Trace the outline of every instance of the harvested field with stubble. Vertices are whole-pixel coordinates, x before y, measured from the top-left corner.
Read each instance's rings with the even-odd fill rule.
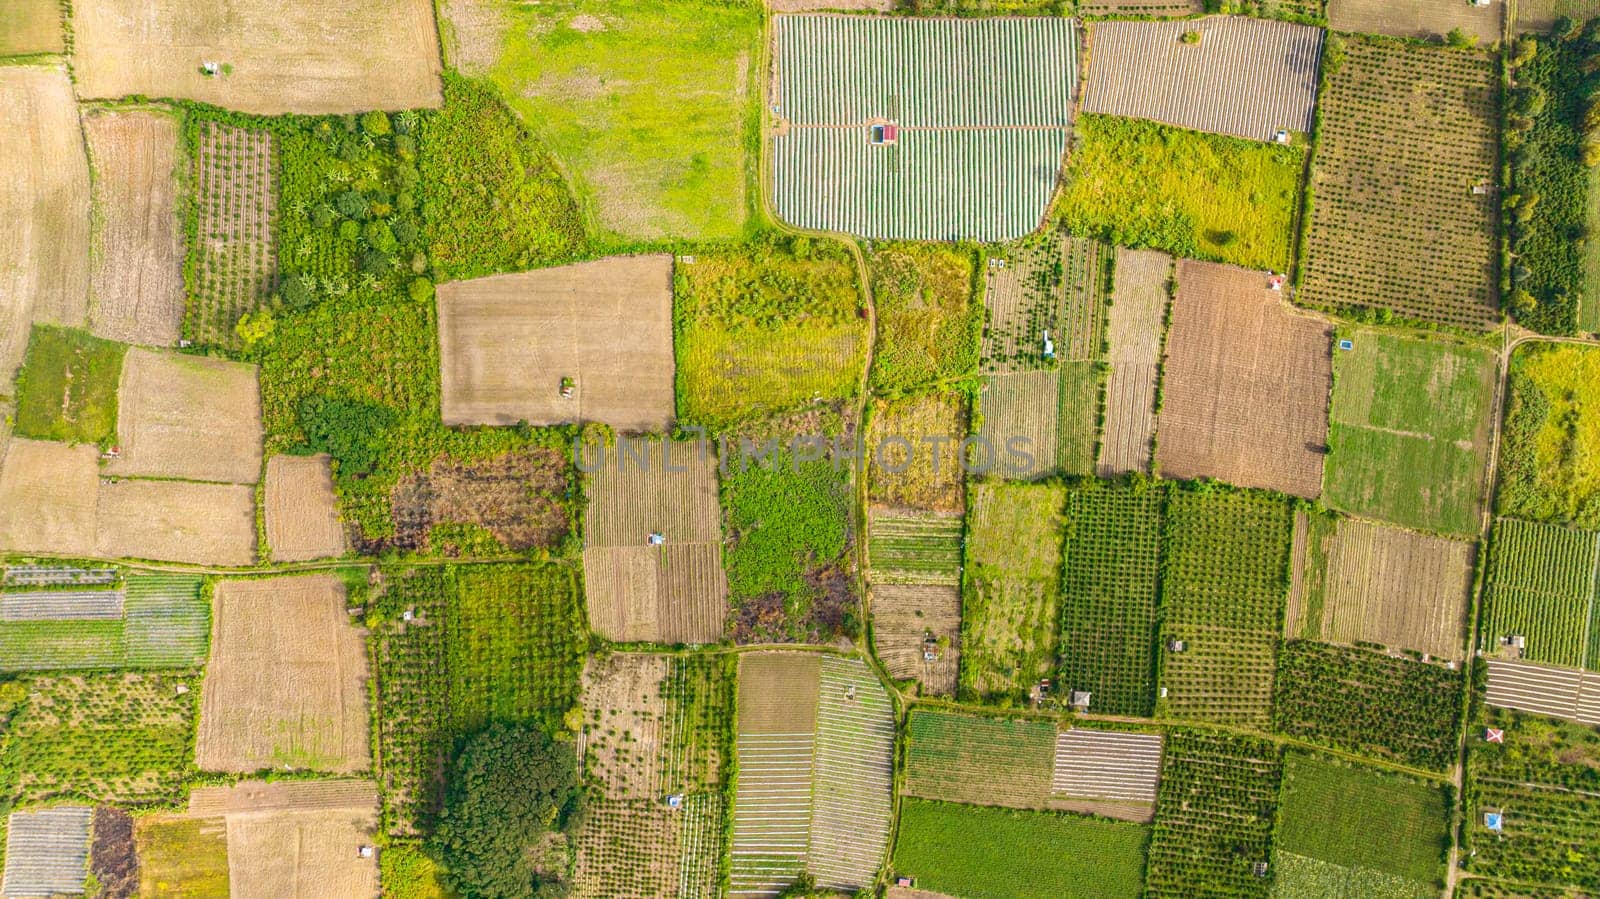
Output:
[[[1096,472],[1102,478],[1133,471],[1149,473],[1151,448],[1156,429],[1155,396],[1160,372],[1162,333],[1168,302],[1173,269],[1172,257],[1159,251],[1116,249],[1115,275],[1107,332],[1109,373],[1106,389],[1104,431]]]
[[[94,169],[93,194],[95,212],[89,314],[89,329],[99,336],[131,344],[168,347],[178,341],[185,311],[184,264],[184,238],[178,212],[179,121],[175,113],[148,109],[119,112],[99,110],[83,116],[84,131]]]
[[[69,446],[61,443],[20,439],[12,440],[0,468],[0,547],[19,552],[56,552],[85,557],[95,555],[97,520],[96,506],[100,487],[97,449],[90,445]]]
[[[86,317],[88,291],[90,191],[89,175],[71,83],[62,69],[0,65],[0,111],[8,125],[0,134],[0,269],[0,396],[10,396],[13,375],[22,361],[33,321],[81,327]]]
[[[1179,127],[1265,141],[1281,129],[1310,133],[1324,31],[1311,26],[1235,16],[1217,16],[1178,22],[1115,21],[1095,23],[1089,30],[1089,66],[1082,111],[1148,119]],[[1200,35],[1196,44],[1181,39],[1190,32]]]
[[[1345,32],[1379,34],[1422,40],[1442,41],[1454,29],[1459,28],[1486,47],[1500,39],[1505,4],[1441,3],[1436,0],[1327,0],[1328,25],[1335,30]],[[1523,25],[1523,17],[1519,15],[1518,25]]]
[[[133,558],[210,565],[246,566],[256,563],[255,493],[251,486],[156,480],[101,480],[97,502],[97,540],[94,555],[107,558]]]
[[[873,634],[878,657],[893,678],[917,680],[925,694],[954,696],[957,684],[961,614],[960,590],[953,585],[880,584],[871,587]],[[925,659],[925,643],[932,638],[937,656],[932,662]]]
[[[960,513],[965,504],[963,471],[960,445],[970,429],[965,397],[956,393],[926,393],[895,400],[875,400],[867,444],[873,448],[868,471],[868,501],[876,506]]]
[[[277,455],[268,460],[265,478],[265,503],[264,514],[267,544],[273,562],[294,562],[342,556],[348,548],[344,527],[339,518],[330,465],[330,457],[324,454],[311,456]]]
[[[277,152],[274,134],[267,131],[240,128],[206,120],[199,125],[193,177],[197,243],[191,248],[194,264],[193,296],[184,316],[183,336],[198,343],[237,349],[241,345],[234,329],[240,317],[261,307],[276,287]]]
[[[191,99],[255,114],[338,113],[440,106],[439,53],[432,4],[415,0],[377,6],[344,2],[333,4],[299,2],[234,8],[144,0],[83,0],[72,5],[73,59],[79,91],[86,98],[112,98],[131,95]],[[208,78],[201,69],[201,62],[220,58],[230,63],[232,71]]]
[[[287,896],[372,896],[378,891],[377,859],[360,857],[359,848],[374,844],[379,806],[376,787],[372,782],[340,780],[280,784],[244,780],[233,787],[196,789],[191,795],[189,817],[204,819],[221,816],[225,825],[230,896],[272,899]]]
[[[1445,659],[1461,659],[1471,592],[1475,549],[1471,542],[1427,535],[1354,519],[1309,518],[1297,512],[1293,577],[1285,625],[1285,637],[1347,644],[1372,643],[1416,651]]]
[[[1345,61],[1330,76],[1320,101],[1319,143],[1308,189],[1312,195],[1297,301],[1324,308],[1359,307],[1390,310],[1404,317],[1475,329],[1487,329],[1498,315],[1495,267],[1497,133],[1496,63],[1489,53],[1353,37],[1345,40]],[[1472,192],[1477,185],[1491,186],[1482,196]]]
[[[105,467],[108,474],[116,476],[145,476],[254,485],[260,475],[262,460],[261,404],[255,366],[202,357],[131,348],[124,358],[119,394],[118,436],[122,453]]]
[[[599,635],[622,642],[713,643],[722,637],[728,610],[726,576],[722,563],[721,513],[715,459],[693,442],[650,441],[642,459],[620,455],[615,447],[606,453],[605,464],[591,476],[584,557],[587,602],[591,625]],[[659,546],[647,545],[650,534],[661,534],[667,542]]]
[[[739,656],[737,744],[738,775],[733,820],[730,894],[736,896],[771,895],[789,886],[806,867],[811,837],[813,770],[821,655],[809,652],[756,652]]]
[[[1159,474],[1184,479],[1211,477],[1241,486],[1266,488],[1314,499],[1320,495],[1327,440],[1329,393],[1332,385],[1331,354],[1332,330],[1326,323],[1291,310],[1280,293],[1269,289],[1266,273],[1186,259],[1178,264],[1177,283],[1165,353],[1162,405],[1158,418]]]
[[[674,363],[672,333],[672,256],[657,255],[611,258],[548,269],[442,284],[438,290],[442,412],[445,424],[509,425],[522,421],[537,425],[594,420],[624,431],[662,431],[674,416]],[[562,378],[574,379],[574,397],[561,397]]]
[[[196,750],[196,763],[204,770],[246,773],[284,765],[340,773],[367,770],[369,763],[366,663],[362,632],[353,625],[345,607],[344,584],[334,575],[314,575],[226,582],[216,585],[213,601],[212,651],[204,682]]]
[[[0,56],[25,55],[39,53],[61,53],[65,48],[63,28],[60,20],[61,12],[58,0],[8,0],[5,11],[6,21],[0,23]]]

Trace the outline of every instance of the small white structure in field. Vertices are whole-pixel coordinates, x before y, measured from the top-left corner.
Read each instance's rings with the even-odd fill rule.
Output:
[[[648,545],[653,546],[665,545],[666,539],[662,533],[651,533],[647,539]]]
[[[1047,328],[1043,333],[1043,358],[1048,359],[1054,359],[1056,354],[1054,344]]]
[[[673,794],[668,796],[666,800],[668,807],[675,810],[683,808],[684,796],[681,794]]]
[[[1074,709],[1085,712],[1089,709],[1092,697],[1092,693],[1087,691],[1073,691],[1071,695],[1071,704]]]
[[[1285,129],[1280,129],[1275,132],[1273,138],[1274,142],[1286,145],[1290,143],[1290,133]]]
[[[363,845],[358,848],[358,858],[367,859],[373,858],[374,854],[374,847],[370,845]]]
[[[1273,291],[1281,291],[1286,282],[1286,276],[1281,274],[1269,274],[1268,284],[1268,288]]]

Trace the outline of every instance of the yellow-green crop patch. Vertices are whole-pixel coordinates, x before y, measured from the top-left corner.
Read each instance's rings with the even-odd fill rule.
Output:
[[[1058,603],[1064,487],[1052,484],[978,484],[970,491],[966,575],[963,602],[961,693],[965,696],[1021,700],[1038,680],[1053,672],[1058,635]]]
[[[956,378],[972,373],[977,368],[983,319],[983,307],[973,299],[975,253],[958,246],[898,244],[880,248],[869,259],[878,332],[872,371],[873,388],[890,393],[906,390],[934,381]]]
[[[1600,531],[1600,410],[1600,349],[1571,345],[1542,344],[1519,349],[1512,359],[1507,411],[1502,438],[1501,483],[1497,501],[1500,514],[1573,525]]]
[[[118,387],[126,345],[90,336],[87,332],[51,326],[36,326],[32,332],[25,361],[18,379],[19,400],[16,417],[16,431],[19,436],[47,440],[94,443],[113,437],[116,432]]]

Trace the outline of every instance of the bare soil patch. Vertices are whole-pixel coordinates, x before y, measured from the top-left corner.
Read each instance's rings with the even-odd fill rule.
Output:
[[[443,421],[447,424],[550,424],[594,420],[627,431],[664,431],[674,412],[674,362],[672,340],[672,256],[619,257],[541,270],[444,284],[438,290]],[[562,397],[563,378],[572,378],[573,396]]]
[[[675,643],[715,643],[723,634],[728,610],[726,576],[722,564],[721,515],[714,458],[689,442],[651,441],[637,458],[610,452],[588,486],[589,503],[585,531],[584,565],[590,622],[596,632],[612,640]],[[651,535],[660,535],[666,543],[653,546],[648,542]]]
[[[97,506],[97,539],[93,555],[109,558],[135,558],[209,565],[248,566],[256,562],[255,498],[253,488],[243,485],[128,479],[100,481]]]
[[[0,399],[8,410],[14,376],[23,359],[32,321],[81,327],[86,319],[88,295],[90,186],[88,168],[72,86],[63,69],[23,66],[0,66],[0,118],[7,126],[0,130]]]
[[[188,811],[189,817],[219,817],[231,814],[282,811],[326,811],[339,810],[376,812],[379,803],[376,788],[372,781],[356,779],[324,779],[288,781],[241,781],[231,786],[197,788],[190,793]]]
[[[0,56],[63,52],[65,45],[58,0],[7,0],[4,18],[0,20]]]
[[[119,391],[118,435],[122,453],[107,465],[107,473],[123,476],[150,476],[253,485],[259,479],[262,461],[262,423],[256,366],[208,358],[132,348],[125,355]]]
[[[1327,0],[1327,14],[1330,27],[1338,31],[1380,34],[1419,39],[1443,40],[1455,27],[1477,37],[1480,44],[1488,45],[1500,40],[1502,16],[1507,4],[1493,2],[1481,7],[1468,3],[1441,3],[1436,0]]]
[[[1156,429],[1154,403],[1160,367],[1162,329],[1173,268],[1172,257],[1160,251],[1117,249],[1114,284],[1107,334],[1108,347],[1107,360],[1111,367],[1106,390],[1104,437],[1096,470],[1102,478],[1133,471],[1149,473],[1152,440]]]
[[[230,896],[275,899],[288,896],[372,896],[378,893],[378,867],[376,858],[361,858],[359,848],[374,844],[377,815],[373,812],[338,811],[230,815],[227,820]]]
[[[342,556],[348,548],[343,526],[339,519],[329,459],[328,455],[298,456],[277,455],[268,460],[266,472],[264,514],[268,547],[273,562],[291,562]]]
[[[139,889],[139,861],[134,839],[133,818],[127,811],[107,806],[95,808],[93,823],[90,862],[90,871],[100,885],[98,896],[104,899],[123,899],[137,894]]]
[[[98,450],[93,446],[82,445],[74,447],[59,443],[18,439],[12,441],[0,469],[0,546],[13,551],[57,552],[85,556],[95,555],[99,482]]]
[[[1165,384],[1158,422],[1159,474],[1175,478],[1211,477],[1241,486],[1266,488],[1310,498],[1319,496],[1327,436],[1327,413],[1331,380],[1331,329],[1326,323],[1291,310],[1281,293],[1270,290],[1266,273],[1184,259],[1178,264],[1178,284],[1165,351]]]
[[[958,673],[961,600],[959,587],[951,585],[912,585],[882,584],[871,587],[873,630],[878,656],[892,677],[899,679],[916,679],[925,693],[950,696],[955,694]],[[936,657],[931,662],[924,657],[930,642]]]
[[[509,549],[518,552],[555,545],[566,533],[570,523],[562,501],[568,485],[566,460],[561,452],[546,448],[528,448],[484,460],[463,461],[448,457],[437,458],[428,471],[404,476],[392,491],[392,509],[397,535],[380,541],[357,537],[358,548],[366,555],[386,548],[421,549],[452,556],[461,554],[461,548],[436,538],[432,531],[438,525],[465,524],[484,528]]]
[[[438,106],[442,103],[439,54],[432,5],[424,0],[408,0],[378,5],[342,0],[333,3],[297,1],[273,4],[218,5],[157,0],[82,0],[73,4],[74,66],[81,95],[89,99],[136,95],[192,99],[251,113],[339,113]],[[232,70],[208,77],[201,68],[205,61],[228,65]]]
[[[177,343],[183,319],[185,299],[183,277],[184,241],[176,205],[179,128],[176,116],[155,110],[100,111],[84,115],[84,128],[94,168],[93,270],[90,277],[89,327],[98,336],[133,344],[168,346]]]
[[[346,610],[343,583],[335,576],[314,575],[219,583],[213,598],[212,651],[203,686],[196,752],[197,764],[206,771],[249,772],[285,766],[335,772],[365,771],[369,760],[366,667],[363,632],[353,625]],[[241,867],[233,853],[233,827],[230,821],[230,855],[236,880]]]

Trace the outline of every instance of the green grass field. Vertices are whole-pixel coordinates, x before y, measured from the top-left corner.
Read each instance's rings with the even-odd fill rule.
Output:
[[[1448,844],[1448,813],[1445,790],[1441,785],[1306,754],[1292,753],[1285,758],[1281,807],[1275,845],[1279,850],[1349,868],[1366,869],[1410,880],[1424,889],[1442,882],[1444,852]]]
[[[763,17],[759,6],[686,0],[606,0],[600,4],[560,0],[539,4],[505,4],[499,57],[488,73],[533,130],[559,157],[588,215],[600,231],[627,240],[731,238],[741,234],[752,204],[756,103],[754,87]]]
[[[43,325],[34,327],[17,384],[18,398],[15,427],[17,436],[69,442],[97,443],[115,436],[117,419],[117,393],[126,346],[71,329]]]
[[[908,798],[903,801],[899,834],[894,848],[893,867],[896,874],[914,876],[918,888],[960,896],[1009,897],[1095,897],[1135,897],[1141,894],[1144,859],[1149,830],[1146,826],[1073,815],[989,808]]]
[[[1303,157],[1302,150],[1100,115],[1081,116],[1062,200],[1063,221],[1074,234],[1099,238],[1118,245],[1161,249],[1180,256],[1232,263],[1255,269],[1284,270],[1288,267]]]
[[[1059,629],[1058,610],[1062,512],[1066,489],[1058,485],[976,484],[970,492],[966,576],[963,599],[960,688],[963,695],[1022,700],[1031,685],[1054,671]]]
[[[860,388],[868,336],[860,313],[855,268],[850,256],[836,245],[802,238],[757,243],[744,248],[696,254],[694,262],[675,266],[674,314],[678,415],[683,421],[721,426],[754,415],[790,410],[813,401],[853,397]]]
[[[976,253],[958,246],[893,244],[877,249],[869,258],[878,333],[871,377],[874,390],[894,394],[930,383],[972,374],[977,368],[985,312],[973,289]]]
[[[1600,530],[1600,349],[1569,345],[1536,344],[1518,348],[1512,359],[1509,395],[1501,447],[1501,485],[1497,499],[1499,513],[1534,520],[1573,524],[1591,530]]]
[[[1436,339],[1414,338],[1356,329],[1338,335],[1353,342],[1353,350],[1334,350],[1335,383],[1330,420],[1330,451],[1324,475],[1325,502],[1337,509],[1421,529],[1456,534],[1478,533],[1494,391],[1495,363],[1489,351]]]

